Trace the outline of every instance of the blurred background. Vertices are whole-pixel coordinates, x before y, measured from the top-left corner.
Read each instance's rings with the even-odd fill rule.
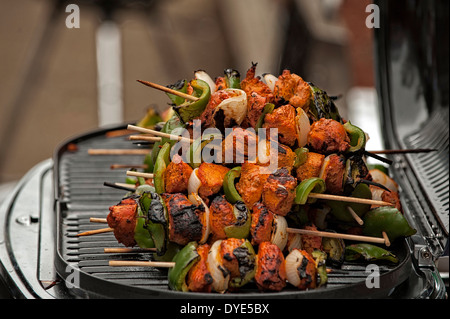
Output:
[[[285,68],[322,88],[331,95],[343,95],[337,103],[342,115],[358,125],[357,115],[374,116],[376,101],[374,86],[372,29],[366,28],[366,6],[372,2],[364,0],[190,0],[143,1],[95,0],[90,1],[2,0],[0,4],[0,129],[0,190],[10,187],[37,163],[52,156],[55,148],[69,138],[100,127],[133,122],[141,118],[150,106],[161,111],[167,108],[169,100],[165,94],[137,83],[137,78],[165,85],[174,83],[180,79],[191,79],[195,70],[203,69],[213,78],[223,75],[223,69],[230,68],[238,69],[243,77],[253,61],[258,63],[257,74],[270,73],[277,75]],[[65,22],[74,23],[72,10],[66,10],[71,3],[79,6],[79,28],[68,28]],[[364,126],[372,140],[370,149],[378,149],[376,128]]]

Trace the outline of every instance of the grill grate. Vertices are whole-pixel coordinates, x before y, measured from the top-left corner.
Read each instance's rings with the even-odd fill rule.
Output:
[[[335,269],[330,273],[327,287],[308,291],[299,291],[289,287],[279,293],[259,293],[255,285],[250,283],[239,292],[222,295],[216,294],[186,293],[173,292],[168,289],[167,270],[143,267],[109,267],[109,260],[148,260],[152,258],[150,253],[104,254],[104,248],[119,246],[112,233],[107,233],[77,238],[78,233],[93,229],[104,228],[104,224],[90,223],[90,217],[106,218],[109,206],[116,204],[125,195],[125,191],[103,186],[103,182],[124,182],[125,170],[111,170],[110,165],[116,163],[142,164],[142,156],[129,155],[99,156],[88,155],[89,148],[118,148],[122,149],[135,147],[128,140],[122,137],[109,138],[101,131],[71,141],[60,148],[55,163],[59,217],[59,241],[58,254],[60,261],[57,265],[57,272],[66,280],[66,266],[70,265],[80,270],[84,277],[80,287],[88,291],[93,288],[96,296],[113,297],[153,297],[157,296],[185,298],[189,296],[195,298],[235,298],[242,295],[247,298],[306,298],[310,297],[321,298],[360,298],[369,294],[374,295],[378,293],[385,297],[394,286],[404,281],[409,275],[411,265],[409,253],[403,241],[400,246],[392,248],[400,260],[399,265],[380,265],[381,283],[385,289],[369,290],[364,283],[368,275],[365,265],[346,263],[339,269]],[[79,149],[75,152],[67,151],[68,143],[76,143]]]

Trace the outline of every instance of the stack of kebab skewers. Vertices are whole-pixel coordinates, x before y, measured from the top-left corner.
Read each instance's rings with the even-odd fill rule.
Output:
[[[344,239],[388,245],[399,237],[409,236],[415,233],[402,214],[396,182],[380,170],[369,170],[365,162],[367,134],[341,117],[332,99],[323,91],[286,69],[278,78],[269,74],[259,77],[255,76],[256,64],[252,64],[242,82],[238,71],[228,69],[214,81],[203,71],[195,72],[195,78],[190,81],[183,80],[165,88],[149,82],[140,82],[166,91],[173,102],[172,116],[158,132],[130,125],[129,129],[155,135],[150,139],[146,133],[129,139],[153,140],[154,147],[145,159],[145,172],[129,171],[130,175],[139,176],[137,183],[117,205],[111,206],[107,221],[117,240],[127,247],[151,248],[155,251],[154,260],[171,261],[164,264],[151,262],[145,265],[169,267],[169,288],[182,291],[223,292],[236,290],[253,280],[261,291],[280,291],[288,284],[302,289],[309,289],[325,285],[327,280],[327,266],[338,267],[344,260],[361,257],[385,259],[395,263],[396,257],[380,246],[366,243],[346,246]],[[213,163],[192,161],[193,155],[214,144],[214,138],[193,139],[184,137],[171,137],[178,127],[192,131],[193,120],[201,120],[202,130],[217,128],[223,135],[226,128],[233,128],[233,135],[225,136],[220,146],[225,152],[225,145],[231,144],[236,154],[240,152],[245,158],[245,162]],[[275,156],[279,162],[276,171],[265,171],[266,163],[246,158],[249,144],[261,145],[255,132],[259,129],[278,128]],[[170,158],[170,151],[177,140],[188,140],[191,150],[189,159],[176,154]],[[111,266],[122,266],[122,262],[111,261]],[[262,142],[273,147],[272,141],[267,139]],[[242,133],[244,138],[235,138]]]

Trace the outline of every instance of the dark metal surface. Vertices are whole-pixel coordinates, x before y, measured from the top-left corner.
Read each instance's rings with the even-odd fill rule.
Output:
[[[125,170],[111,170],[110,165],[116,163],[141,164],[144,156],[124,155],[88,155],[89,148],[135,148],[136,146],[123,137],[107,138],[104,129],[67,142],[55,154],[55,178],[57,205],[57,253],[56,268],[61,277],[69,280],[75,276],[79,279],[79,289],[70,290],[83,296],[133,298],[155,298],[159,297],[182,298],[235,298],[239,297],[254,298],[378,298],[388,297],[393,292],[395,287],[403,282],[410,276],[412,264],[406,243],[401,241],[391,248],[400,260],[399,265],[387,264],[380,264],[380,288],[370,289],[366,287],[366,280],[369,274],[365,264],[345,263],[341,269],[335,269],[330,273],[327,287],[308,291],[301,291],[288,287],[280,293],[260,293],[254,284],[249,284],[237,293],[223,294],[184,293],[169,291],[167,283],[167,271],[154,268],[132,267],[112,267],[108,265],[109,260],[149,260],[153,256],[147,253],[127,254],[104,254],[104,247],[120,247],[112,233],[100,234],[78,238],[77,233],[93,229],[104,228],[106,224],[96,224],[89,221],[89,217],[107,217],[109,207],[119,202],[126,192],[104,186],[103,182],[124,182]],[[77,151],[68,151],[68,144],[77,144]]]

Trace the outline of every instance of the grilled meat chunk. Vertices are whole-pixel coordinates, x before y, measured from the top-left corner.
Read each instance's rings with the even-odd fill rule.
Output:
[[[256,267],[255,280],[257,286],[260,291],[281,291],[286,285],[286,277],[285,260],[281,250],[278,246],[269,242],[262,242],[259,246],[258,250]]]
[[[297,167],[296,171],[296,175],[299,182],[314,177],[318,177],[320,173],[323,163],[325,156],[325,155],[313,152],[308,152],[306,161],[298,167]]]
[[[198,192],[202,199],[203,199],[208,205],[209,201],[208,197],[215,194],[219,192],[222,187],[224,178],[226,174],[230,169],[221,165],[210,163],[203,162],[198,168],[197,175],[202,184],[199,189]]]
[[[187,191],[189,178],[193,170],[190,165],[182,161],[180,155],[175,155],[172,160],[167,167],[164,173],[164,177],[165,191],[168,193],[183,193]]]
[[[274,174],[269,175],[263,187],[262,197],[262,201],[268,209],[274,213],[282,216],[286,216],[290,210],[293,204],[295,197],[295,189],[297,185],[297,179],[290,175],[287,169],[282,168],[277,170]]]
[[[197,252],[200,257],[199,261],[189,270],[186,281],[189,291],[196,292],[211,292],[211,286],[213,282],[213,279],[210,272],[208,268],[207,260],[210,247],[208,244],[204,244],[197,247]]]
[[[201,123],[205,128],[214,127],[215,122],[214,117],[214,113],[217,106],[223,101],[229,98],[236,96],[236,93],[228,90],[219,90],[213,93],[212,93],[209,101],[203,112],[200,117]],[[235,123],[225,123],[225,127],[231,127],[237,124]]]
[[[251,68],[247,70],[246,76],[241,82],[241,89],[245,91],[248,97],[253,93],[255,93],[263,97],[267,97],[268,101],[273,101],[273,94],[269,87],[265,83],[261,81],[260,77],[255,76],[257,63],[252,63]]]
[[[138,205],[135,198],[129,197],[122,200],[119,204],[109,207],[109,213],[107,217],[107,222],[109,227],[114,229],[114,235],[118,242],[128,247],[132,247],[136,245],[136,242],[134,238],[136,224],[137,212]]]
[[[258,245],[265,241],[270,241],[272,233],[273,223],[274,217],[273,213],[269,210],[267,208],[263,203],[258,202],[253,206],[252,215],[252,219],[250,231],[251,237],[251,245]]]
[[[283,144],[270,140],[268,137],[266,140],[266,151],[267,159],[264,159],[265,161],[270,160],[266,163],[259,163],[264,166],[268,165],[277,161],[277,168],[286,168],[290,173],[293,167],[296,157],[296,155],[291,148]],[[270,153],[272,143],[276,147],[276,151],[272,151],[272,156]],[[260,158],[258,159],[262,162]]]
[[[161,195],[167,208],[169,219],[169,237],[171,241],[180,245],[185,245],[192,241],[199,241],[202,237],[203,226],[201,222],[202,218],[201,214],[204,214],[205,209],[203,205],[196,206],[189,201],[186,195],[179,193],[173,194],[165,193]]]
[[[253,163],[245,162],[242,166],[241,171],[241,175],[239,180],[236,184],[236,189],[241,196],[245,204],[250,208],[257,202],[261,199],[261,196],[264,184],[269,174],[262,174],[264,171],[264,167]]]
[[[257,157],[257,153],[258,137],[255,133],[250,130],[245,130],[239,127],[234,127],[230,133],[226,135],[222,143],[222,162],[227,164],[231,163],[241,164],[248,160],[254,162],[256,161]]]
[[[325,181],[326,187],[327,192],[332,194],[339,195],[343,193],[343,182],[345,171],[345,157],[335,154],[331,154],[325,158],[319,176],[321,178]]]
[[[211,241],[213,242],[220,239],[226,239],[227,237],[224,228],[228,226],[236,224],[236,220],[233,209],[233,205],[226,200],[225,196],[216,196],[211,203],[210,208],[210,219]]]
[[[316,288],[317,278],[317,269],[315,261],[311,254],[304,250],[294,249],[286,258],[286,262],[288,263],[287,268],[289,272],[288,280],[300,290],[311,289]],[[290,276],[294,276],[294,278],[290,278]]]
[[[309,104],[311,97],[311,89],[308,83],[304,81],[301,77],[297,75],[292,73],[288,70],[283,70],[282,74],[278,78],[278,79],[275,83],[274,91],[275,99],[278,103],[288,103],[295,107],[300,107],[306,110],[309,108]]]
[[[266,114],[264,120],[263,128],[274,128],[278,129],[279,141],[282,143],[292,147],[296,143],[297,139],[297,133],[295,120],[296,114],[295,108],[291,104],[286,104],[275,109],[270,113]]]
[[[318,236],[308,235],[303,234],[301,235],[302,245],[302,249],[311,254],[315,249],[322,250],[323,250],[322,243],[322,237]],[[317,227],[313,224],[312,224],[302,227],[307,230],[317,231]]]
[[[321,118],[320,120],[313,122],[310,128],[310,132],[308,134],[308,143],[312,149],[321,154],[342,153],[348,150],[350,146],[350,140],[345,129],[342,124],[337,121],[330,119]]]

